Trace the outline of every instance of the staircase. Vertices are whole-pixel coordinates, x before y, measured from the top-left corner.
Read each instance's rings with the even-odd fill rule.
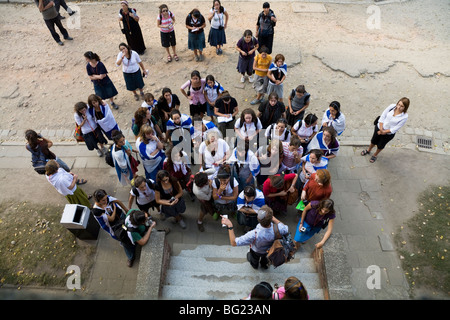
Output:
[[[276,268],[270,267],[266,270],[260,269],[254,270],[246,259],[248,247],[238,247],[211,245],[192,246],[180,244],[173,244],[172,254],[162,289],[162,299],[216,300],[237,300],[248,296],[254,286],[264,280],[272,285],[276,284],[283,286],[286,279],[291,276],[295,276],[302,281],[311,300],[324,300],[324,294],[319,276],[316,270],[315,264],[310,254],[301,249],[296,254],[295,258],[288,263]]]

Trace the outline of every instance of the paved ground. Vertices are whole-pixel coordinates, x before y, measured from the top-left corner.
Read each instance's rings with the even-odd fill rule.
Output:
[[[335,226],[334,235],[325,246],[325,251],[337,254],[341,252],[347,256],[348,272],[353,288],[346,288],[349,292],[343,292],[345,297],[351,294],[358,299],[407,299],[407,284],[392,242],[392,234],[413,212],[416,196],[430,183],[448,183],[449,169],[448,156],[421,152],[394,147],[387,148],[380,156],[376,164],[369,164],[368,158],[359,156],[360,147],[343,146],[338,157],[332,160],[329,167],[332,175],[333,197],[337,206],[337,219]],[[90,279],[83,279],[83,291],[75,294],[81,297],[93,295],[107,298],[128,299],[133,297],[138,269],[138,262],[130,269],[126,267],[125,255],[120,245],[102,231],[96,244],[97,250],[93,271]],[[4,142],[0,148],[0,175],[3,181],[0,191],[4,199],[17,198],[16,187],[21,184],[23,193],[33,189],[33,198],[64,204],[66,200],[59,196],[43,177],[35,174],[30,165],[29,154],[21,144]],[[103,158],[98,158],[94,152],[88,152],[84,145],[70,145],[56,144],[52,150],[71,166],[73,171],[90,180],[83,189],[90,193],[99,188],[104,188],[112,195],[127,203],[129,188],[118,185],[113,169],[107,166]],[[167,238],[170,244],[178,243],[191,244],[228,244],[228,237],[219,224],[210,217],[206,218],[206,232],[199,233],[195,223],[199,207],[197,202],[191,203],[186,195],[187,208],[186,217],[188,228],[184,230],[168,221],[162,222],[157,219],[158,227],[169,226],[172,230]],[[381,290],[368,290],[366,283],[368,277],[367,268],[373,264],[381,268]],[[281,217],[293,233],[296,225],[294,208],[290,208],[287,217]],[[26,187],[15,178],[17,171],[28,177]],[[306,250],[312,250],[314,243],[321,239],[316,236],[306,246]],[[328,270],[330,282],[334,282],[332,269]],[[414,168],[427,168],[427,172],[410,170]],[[74,293],[61,293],[66,298]],[[433,160],[433,166],[426,165]],[[391,175],[393,170],[397,176]]]

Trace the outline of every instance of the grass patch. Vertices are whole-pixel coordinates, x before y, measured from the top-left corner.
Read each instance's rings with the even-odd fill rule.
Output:
[[[3,202],[0,206],[0,285],[6,284],[19,286],[40,286],[65,287],[68,276],[66,272],[69,265],[79,265],[81,272],[81,279],[88,279],[92,265],[93,257],[96,247],[79,240],[59,222],[65,206],[50,206],[25,202],[21,203]]]
[[[396,234],[395,240],[399,249],[400,257],[405,273],[410,285],[412,297],[417,298],[417,295],[431,295],[437,298],[442,297],[448,298],[450,294],[450,258],[449,254],[450,220],[450,208],[449,204],[450,186],[431,186],[418,198],[418,213],[407,222],[405,226],[401,226]]]

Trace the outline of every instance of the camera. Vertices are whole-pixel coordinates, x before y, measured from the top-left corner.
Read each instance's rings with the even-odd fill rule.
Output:
[[[152,217],[147,217],[146,222],[145,220],[145,225],[146,227],[150,227],[151,226],[153,222],[151,218]]]

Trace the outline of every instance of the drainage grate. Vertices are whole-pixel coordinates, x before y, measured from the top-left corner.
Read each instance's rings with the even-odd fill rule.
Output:
[[[432,138],[420,136],[418,136],[417,139],[417,143],[419,147],[423,148],[432,149]]]

